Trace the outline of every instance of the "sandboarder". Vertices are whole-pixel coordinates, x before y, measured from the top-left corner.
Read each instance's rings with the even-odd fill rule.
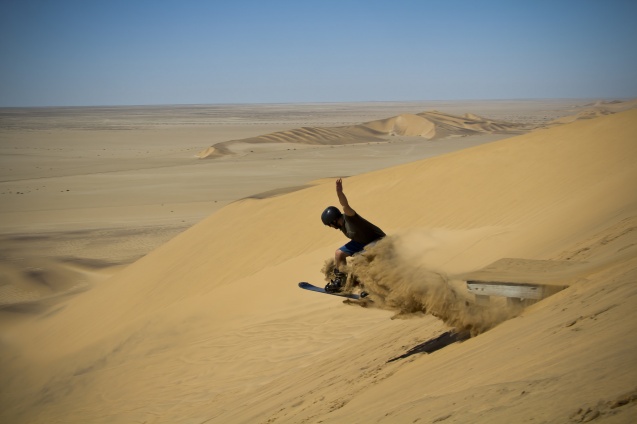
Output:
[[[368,246],[385,237],[385,233],[378,227],[363,218],[352,209],[349,204],[347,198],[343,192],[342,179],[339,178],[336,182],[336,192],[340,203],[343,209],[343,213],[335,206],[328,206],[323,212],[321,218],[324,225],[340,230],[351,240],[335,251],[335,266],[333,278],[325,287],[325,291],[329,293],[333,293],[341,291],[346,281],[347,275],[342,271],[346,268],[346,258],[362,251]]]

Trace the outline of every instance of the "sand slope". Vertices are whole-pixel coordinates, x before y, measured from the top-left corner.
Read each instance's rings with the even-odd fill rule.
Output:
[[[392,235],[397,260],[412,269],[449,275],[449,285],[456,284],[452,276],[481,268],[501,258],[553,259],[586,262],[586,270],[568,283],[570,287],[475,338],[434,351],[389,362],[414,346],[450,330],[442,321],[424,313],[392,321],[393,311],[345,306],[336,298],[303,292],[295,286],[301,279],[320,283],[322,262],[343,242],[341,235],[322,226],[317,217],[325,206],[336,202],[332,181],[275,198],[248,199],[231,204],[95,288],[77,296],[45,316],[24,322],[2,335],[2,422],[219,422],[361,422],[551,422],[586,421],[594,417],[600,422],[632,422],[636,416],[637,279],[637,110],[539,131],[439,157],[345,179],[345,190],[354,208]],[[402,281],[418,291],[421,280]]]
[[[405,136],[418,136],[429,140],[439,138],[454,136],[462,136],[489,133],[519,133],[528,127],[526,125],[483,118],[474,114],[467,114],[460,116],[434,111],[415,114],[403,114],[390,118],[367,122],[357,125],[334,127],[306,127],[273,133],[256,137],[238,140],[232,140],[218,143],[198,153],[198,158],[217,158],[230,154],[237,153],[237,145],[242,144],[254,145],[259,144],[285,143],[307,145],[336,145],[362,143],[367,143],[371,141],[382,141],[388,136],[400,135]]]

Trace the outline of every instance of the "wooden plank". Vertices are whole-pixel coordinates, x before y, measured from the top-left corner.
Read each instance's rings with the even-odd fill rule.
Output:
[[[467,287],[469,291],[477,296],[499,296],[511,298],[528,299],[538,300],[543,298],[545,293],[544,286],[542,285],[530,284],[523,284],[499,282],[477,281],[467,281]]]

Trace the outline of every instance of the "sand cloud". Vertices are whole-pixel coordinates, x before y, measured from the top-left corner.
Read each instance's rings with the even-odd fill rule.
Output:
[[[522,309],[503,302],[493,302],[487,305],[478,304],[472,296],[468,295],[463,285],[465,281],[456,280],[453,275],[447,273],[449,258],[453,259],[458,249],[462,249],[480,239],[494,233],[494,229],[481,229],[470,231],[455,231],[443,229],[404,232],[389,236],[368,249],[364,254],[354,256],[348,265],[348,289],[356,289],[360,283],[370,295],[371,302],[364,304],[396,311],[395,317],[404,317],[422,314],[431,314],[459,332],[467,332],[476,335],[488,330],[501,322],[517,315]],[[323,270],[328,280],[335,263],[331,259],[326,261]]]

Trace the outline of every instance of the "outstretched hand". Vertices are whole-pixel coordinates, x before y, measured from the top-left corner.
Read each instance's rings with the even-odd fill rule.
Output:
[[[340,177],[336,182],[336,190],[339,201],[343,208],[344,215],[353,216],[357,213],[350,207],[347,198],[343,192],[342,180]]]
[[[337,194],[342,193],[343,191],[342,183],[342,179],[340,177],[336,182],[336,188]]]

